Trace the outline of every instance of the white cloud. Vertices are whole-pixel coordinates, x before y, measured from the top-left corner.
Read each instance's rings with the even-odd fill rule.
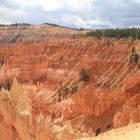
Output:
[[[79,0],[81,1],[77,0],[65,0],[65,2],[64,2],[66,6],[67,6],[72,10],[77,11],[84,10],[86,10],[84,11],[89,10],[89,7],[90,9],[92,5],[91,4],[92,1],[90,0]],[[59,0],[62,1],[64,0]]]
[[[64,16],[62,20],[67,23],[71,24],[72,26],[72,24],[80,28],[81,27],[89,28],[87,27],[91,26],[98,24],[101,24],[101,22],[96,20],[86,20],[88,21],[84,20],[77,15],[66,15],[68,16]]]
[[[140,0],[133,0],[136,2],[140,3]]]
[[[65,6],[71,9],[72,10],[78,11],[82,9],[83,11],[83,9],[86,5],[87,10],[90,6],[91,8],[91,2],[94,0],[9,0],[12,2],[16,2],[21,4],[19,5],[26,6],[33,6],[37,5],[37,4],[42,6],[44,10],[49,11],[55,10],[60,8],[64,6]]]
[[[140,0],[0,0],[0,13],[1,17],[0,19],[0,23],[6,23],[25,22],[37,24],[45,22],[50,22],[67,26],[82,27],[95,27],[93,26],[100,27],[128,27],[132,25],[136,25],[136,26],[140,25]]]
[[[31,6],[32,6],[32,7],[36,5],[40,5],[44,10],[49,11],[55,10],[61,7],[61,3],[60,5],[59,0],[11,0],[11,2],[15,2],[19,3],[22,7]]]

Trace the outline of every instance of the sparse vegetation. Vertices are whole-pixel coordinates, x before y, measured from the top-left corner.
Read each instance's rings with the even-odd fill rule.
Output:
[[[61,100],[62,102],[62,100],[67,98],[69,94],[70,95],[71,93],[71,95],[77,92],[78,91],[78,87],[75,83],[74,85],[71,85],[73,86],[69,88],[67,87],[59,88],[57,92],[58,98],[59,103]]]
[[[98,84],[97,82],[97,86],[100,87],[101,87],[101,86],[103,83],[101,80]]]
[[[4,87],[3,88],[6,90],[10,90],[11,87],[10,82],[6,82],[0,85],[0,88]]]
[[[10,24],[10,26],[20,26],[25,25],[26,26],[30,26],[32,24],[26,23],[16,23],[14,24]]]
[[[0,65],[1,67],[4,63],[4,62],[3,58],[0,58]]]
[[[81,69],[80,75],[79,76],[81,81],[89,81],[89,77],[85,69]]]
[[[130,63],[135,62],[138,68],[140,68],[140,61],[139,56],[134,47],[133,46],[131,50],[131,54],[129,58],[129,59],[126,60]]]
[[[106,128],[107,130],[111,128],[113,126],[110,124],[109,125],[108,124]]]
[[[17,35],[13,37],[7,42],[10,43],[16,43],[17,39],[21,36],[19,35]]]
[[[96,129],[95,134],[95,136],[98,136],[101,131],[101,128],[97,128],[99,129]]]
[[[81,31],[88,30],[84,28],[77,28],[65,26],[52,23],[44,23],[42,24],[47,25],[55,27],[59,27],[68,29]]]
[[[63,97],[66,98],[69,92],[69,88],[65,88],[63,92],[64,96],[63,94]]]
[[[133,62],[133,61],[137,63],[138,63],[139,57],[134,47],[133,47],[131,51],[131,55],[129,59],[129,62]]]
[[[77,92],[78,90],[78,86],[73,86],[71,90],[71,91],[73,94]]]

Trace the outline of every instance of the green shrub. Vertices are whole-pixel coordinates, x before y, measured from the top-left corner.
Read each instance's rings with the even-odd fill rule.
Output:
[[[64,99],[66,96],[67,98],[68,92],[69,94],[69,89],[67,88],[66,87],[63,91],[64,96],[63,94]]]
[[[138,63],[139,57],[134,47],[133,47],[131,51],[132,54],[131,55],[129,59],[130,62],[136,61],[134,62]]]
[[[4,89],[6,90],[10,90],[10,86],[11,87],[9,82],[7,82],[3,84]]]
[[[101,86],[103,83],[101,80],[98,84],[97,82],[97,86],[100,87],[101,87]]]
[[[89,81],[89,76],[87,74],[85,69],[81,69],[80,75],[78,76],[80,76],[80,80],[83,81]]]
[[[95,134],[97,137],[101,131],[101,128],[97,128],[99,129],[96,129]]]
[[[1,57],[0,59],[0,65],[1,67],[4,63],[4,61]]]
[[[107,125],[106,129],[108,130],[109,129],[112,127],[112,124],[108,124],[110,125]]]
[[[73,94],[77,92],[78,90],[78,86],[73,86],[71,90]]]

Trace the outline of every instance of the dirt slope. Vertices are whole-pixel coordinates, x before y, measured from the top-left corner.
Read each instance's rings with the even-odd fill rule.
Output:
[[[139,124],[130,125],[126,127],[121,128],[109,131],[102,134],[97,137],[89,138],[83,138],[78,140],[139,140],[140,136],[140,124],[138,123]]]

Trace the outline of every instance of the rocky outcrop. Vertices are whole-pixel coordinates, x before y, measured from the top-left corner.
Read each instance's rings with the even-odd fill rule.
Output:
[[[120,127],[125,126],[129,124],[134,124],[132,123],[140,122],[140,94],[137,95],[132,97],[128,100],[125,103],[122,107],[122,109],[117,112],[114,118],[114,126],[116,127]]]
[[[110,129],[125,126],[129,124],[139,122],[140,114],[139,102],[140,86],[140,72],[136,63],[127,62],[131,54],[131,44],[135,45],[138,52],[139,52],[140,41],[133,41],[122,39],[118,40],[114,39],[108,39],[110,45],[106,46],[107,39],[84,38],[74,37],[79,31],[73,31],[56,27],[54,29],[45,25],[41,27],[37,26],[25,25],[26,26],[0,27],[0,32],[5,31],[11,39],[11,35],[15,30],[19,33],[24,35],[16,37],[16,43],[7,45],[5,40],[9,37],[1,36],[2,43],[0,49],[0,59],[4,62],[0,67],[0,85],[1,89],[0,94],[0,132],[3,140],[55,140],[74,139],[84,137],[93,136],[96,131],[100,129],[102,133]],[[81,69],[85,69],[84,70],[88,79],[80,78]],[[38,43],[29,43],[27,42],[33,38],[35,42],[39,39]],[[45,30],[49,31],[47,36],[45,36]],[[7,85],[8,82],[9,88],[5,88],[5,84]],[[34,37],[37,33],[38,37]]]
[[[86,31],[74,30],[63,27],[48,25],[48,24],[33,26],[35,25],[23,24],[16,24],[14,25],[6,25],[0,26],[0,34],[4,34],[1,36],[0,37],[0,43],[5,44],[11,44],[23,42],[29,44],[40,43],[38,42],[48,43],[48,40],[53,38],[54,40],[57,39],[72,38],[80,34],[80,33],[84,33]]]
[[[46,117],[41,113],[39,113],[34,119],[32,116],[32,105],[30,100],[28,96],[28,92],[24,90],[14,77],[12,86],[10,92],[7,91],[3,89],[2,90],[0,94],[0,120],[1,118],[0,124],[1,136],[1,140],[28,140],[55,140],[60,140],[70,138],[68,139],[73,139],[77,137],[70,123],[66,123],[64,126],[60,126],[53,123],[51,118]]]

